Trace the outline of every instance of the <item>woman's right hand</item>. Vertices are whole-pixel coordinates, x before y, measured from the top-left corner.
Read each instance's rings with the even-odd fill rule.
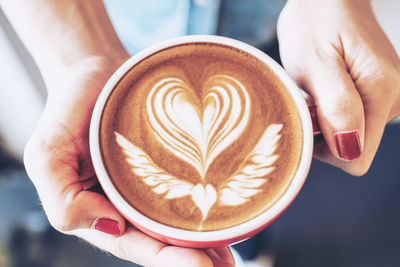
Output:
[[[123,259],[146,266],[233,266],[234,262],[229,248],[203,249],[195,249],[171,246],[154,239],[146,235],[125,222],[123,218],[104,195],[90,190],[98,182],[94,172],[90,157],[88,139],[91,114],[97,98],[106,81],[121,62],[113,62],[96,57],[92,57],[70,67],[61,75],[53,78],[60,90],[49,90],[49,96],[45,109],[35,130],[26,147],[24,160],[27,172],[38,192],[44,209],[52,226],[63,233],[75,235],[84,239],[94,245]]]
[[[233,261],[229,248],[205,249],[194,249],[171,246],[149,237],[128,224],[105,196],[89,189],[98,183],[90,160],[88,139],[91,114],[99,93],[110,76],[129,56],[119,40],[108,17],[102,0],[83,1],[79,0],[20,0],[16,1],[0,0],[1,7],[40,69],[48,90],[48,97],[45,109],[35,130],[26,147],[24,160],[28,174],[37,190],[44,209],[52,226],[61,232],[78,236],[98,247],[123,259],[147,266],[233,266]]]

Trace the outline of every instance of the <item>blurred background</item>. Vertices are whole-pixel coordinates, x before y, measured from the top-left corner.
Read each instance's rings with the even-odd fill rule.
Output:
[[[291,207],[270,227],[258,236],[235,246],[246,261],[256,257],[259,252],[266,253],[274,257],[276,267],[305,266],[399,266],[400,258],[400,155],[400,125],[398,120],[388,125],[375,160],[368,174],[361,178],[354,178],[330,166],[314,161],[305,186]],[[60,234],[51,228],[41,207],[35,189],[26,174],[22,162],[23,149],[42,111],[46,97],[46,90],[37,68],[0,9],[0,53],[1,57],[0,72],[0,267],[10,267],[113,266],[120,267],[134,265],[118,259],[95,248],[76,238]],[[400,0],[373,0],[373,4],[379,21],[400,54],[400,27],[398,15],[400,8]],[[272,41],[264,50],[279,61],[279,52],[276,41]]]

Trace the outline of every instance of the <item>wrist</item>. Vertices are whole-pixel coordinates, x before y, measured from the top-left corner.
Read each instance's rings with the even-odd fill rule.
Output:
[[[126,59],[129,55],[120,41],[111,23],[101,0],[88,1],[72,0],[56,2],[45,0],[38,1],[44,1],[47,8],[43,13],[44,17],[42,21],[36,24],[37,28],[26,42],[24,42],[27,46],[43,75],[47,77],[47,73],[64,72],[76,66],[96,61],[108,63],[112,66]],[[55,23],[52,26],[46,27],[46,23]]]
[[[55,85],[59,87],[60,81],[66,81],[79,73],[86,72],[90,72],[101,73],[105,75],[114,71],[131,56],[123,50],[121,51],[109,51],[105,53],[101,51],[97,52],[93,51],[89,53],[85,51],[75,52],[70,58],[62,56],[58,53],[57,56],[51,54],[41,55],[39,60],[35,60],[38,66],[44,80],[49,90]]]
[[[82,90],[100,90],[115,71],[118,68],[129,58],[129,56],[123,57],[125,56],[112,57],[101,55],[89,55],[73,62],[71,62],[67,65],[60,66],[57,68],[42,70],[42,75],[46,84],[49,95],[63,95],[63,91],[69,94],[73,90],[78,89],[78,94],[83,93]]]
[[[17,1],[7,1],[1,2],[4,11],[38,66],[46,82],[72,73],[73,67],[89,65],[106,65],[104,69],[111,68],[120,63],[129,56],[122,45],[114,30],[101,0],[93,0],[89,1],[73,0],[58,1],[50,0],[21,0]]]

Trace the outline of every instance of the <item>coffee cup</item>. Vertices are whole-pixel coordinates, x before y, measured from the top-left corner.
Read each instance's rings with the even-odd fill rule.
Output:
[[[169,244],[188,247],[219,247],[242,241],[256,234],[268,226],[282,214],[296,197],[305,181],[311,164],[313,147],[313,126],[308,108],[300,90],[280,65],[263,52],[245,43],[225,37],[197,35],[180,37],[154,45],[132,57],[115,72],[106,84],[95,105],[90,127],[90,149],[95,172],[104,191],[117,210],[135,227],[152,237]]]

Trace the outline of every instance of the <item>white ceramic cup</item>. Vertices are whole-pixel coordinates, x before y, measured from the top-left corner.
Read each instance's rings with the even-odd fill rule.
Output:
[[[282,214],[295,198],[301,189],[307,177],[313,154],[313,129],[309,110],[302,94],[297,86],[280,65],[263,52],[245,43],[225,37],[200,35],[181,37],[165,41],[150,47],[132,57],[121,66],[112,76],[106,84],[98,99],[93,112],[90,128],[90,150],[94,167],[99,181],[104,191],[117,210],[134,226],[150,236],[167,243],[180,246],[191,247],[219,247],[242,241],[256,234],[268,226]],[[301,153],[301,160],[292,181],[283,196],[270,208],[260,215],[244,223],[226,229],[202,232],[178,229],[157,222],[145,216],[133,208],[118,192],[111,181],[102,160],[100,149],[99,130],[101,115],[108,97],[123,76],[136,64],[147,57],[163,49],[181,44],[194,42],[215,43],[233,47],[246,52],[256,57],[270,67],[280,79],[292,97],[299,112],[303,129],[303,149]]]

